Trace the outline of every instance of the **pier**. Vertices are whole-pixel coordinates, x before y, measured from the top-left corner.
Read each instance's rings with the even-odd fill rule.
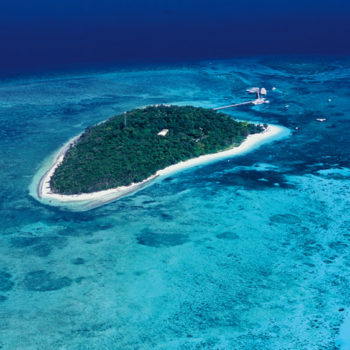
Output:
[[[239,106],[252,104],[254,105],[258,105],[266,103],[270,103],[269,102],[266,98],[260,96],[268,94],[265,88],[261,88],[256,87],[249,89],[248,88],[247,92],[252,93],[256,93],[256,97],[258,97],[254,100],[248,101],[245,102],[232,104],[215,108],[212,109],[214,110],[218,110],[230,108]]]

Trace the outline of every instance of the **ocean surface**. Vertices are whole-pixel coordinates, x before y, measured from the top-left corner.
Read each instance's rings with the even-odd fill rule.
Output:
[[[67,349],[71,350],[108,349],[242,349],[246,350],[297,349],[350,349],[350,59],[306,58],[258,58],[160,66],[135,67],[20,78],[2,81],[0,88],[0,349]],[[284,125],[293,131],[290,137],[261,147],[248,154],[181,172],[156,183],[132,195],[90,211],[77,213],[43,205],[29,196],[29,187],[35,174],[49,155],[87,127],[122,111],[150,104],[170,103],[212,107],[249,100],[251,96],[244,91],[251,86],[265,86],[270,104],[226,110],[229,114],[239,119]],[[316,118],[327,118],[324,123]]]

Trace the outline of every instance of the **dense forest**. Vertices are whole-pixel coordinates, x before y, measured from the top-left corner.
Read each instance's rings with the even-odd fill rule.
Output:
[[[88,128],[67,152],[62,163],[56,170],[51,180],[50,185],[53,192],[64,194],[75,194],[86,193],[108,189],[141,181],[154,174],[159,170],[176,163],[205,154],[214,153],[228,148],[234,145],[239,145],[249,134],[261,132],[264,128],[259,125],[236,121],[228,115],[209,109],[186,106],[169,106],[161,105],[137,109],[115,116],[104,122]],[[164,137],[157,134],[164,129],[168,129],[168,133]]]

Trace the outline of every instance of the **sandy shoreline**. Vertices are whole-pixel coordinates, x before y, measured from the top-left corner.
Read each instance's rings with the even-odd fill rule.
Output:
[[[258,147],[264,143],[282,138],[289,134],[289,129],[281,126],[273,125],[269,125],[264,131],[258,134],[249,135],[241,145],[221,152],[205,155],[175,164],[163,169],[141,182],[132,184],[128,186],[123,186],[107,190],[90,193],[74,195],[64,195],[52,193],[50,187],[50,180],[55,170],[63,160],[65,154],[69,148],[79,137],[79,135],[72,139],[60,149],[54,157],[48,170],[41,176],[36,188],[36,199],[50,205],[61,206],[66,206],[73,203],[73,209],[78,210],[87,210],[92,208],[109,202],[126,195],[134,192],[148,185],[156,178],[169,176],[169,175],[188,168],[209,163],[216,160],[228,158],[236,155],[240,155]]]

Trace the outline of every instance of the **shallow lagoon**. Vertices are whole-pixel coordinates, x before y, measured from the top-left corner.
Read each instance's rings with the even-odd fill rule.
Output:
[[[350,306],[350,180],[350,101],[350,60],[261,59],[217,61],[167,67],[150,67],[81,74],[56,75],[44,78],[25,78],[4,82],[0,88],[0,189],[1,225],[0,248],[0,343],[3,349],[311,349],[335,349],[339,341],[339,330]],[[42,205],[29,196],[28,187],[45,158],[86,127],[114,114],[138,106],[159,103],[192,104],[209,107],[249,99],[244,89],[257,85],[265,86],[270,92],[271,105],[231,110],[236,118],[283,125],[295,130],[291,137],[263,147],[249,154],[186,171],[167,178],[128,197],[88,212],[74,213]],[[325,123],[316,122],[319,117],[328,118]]]

